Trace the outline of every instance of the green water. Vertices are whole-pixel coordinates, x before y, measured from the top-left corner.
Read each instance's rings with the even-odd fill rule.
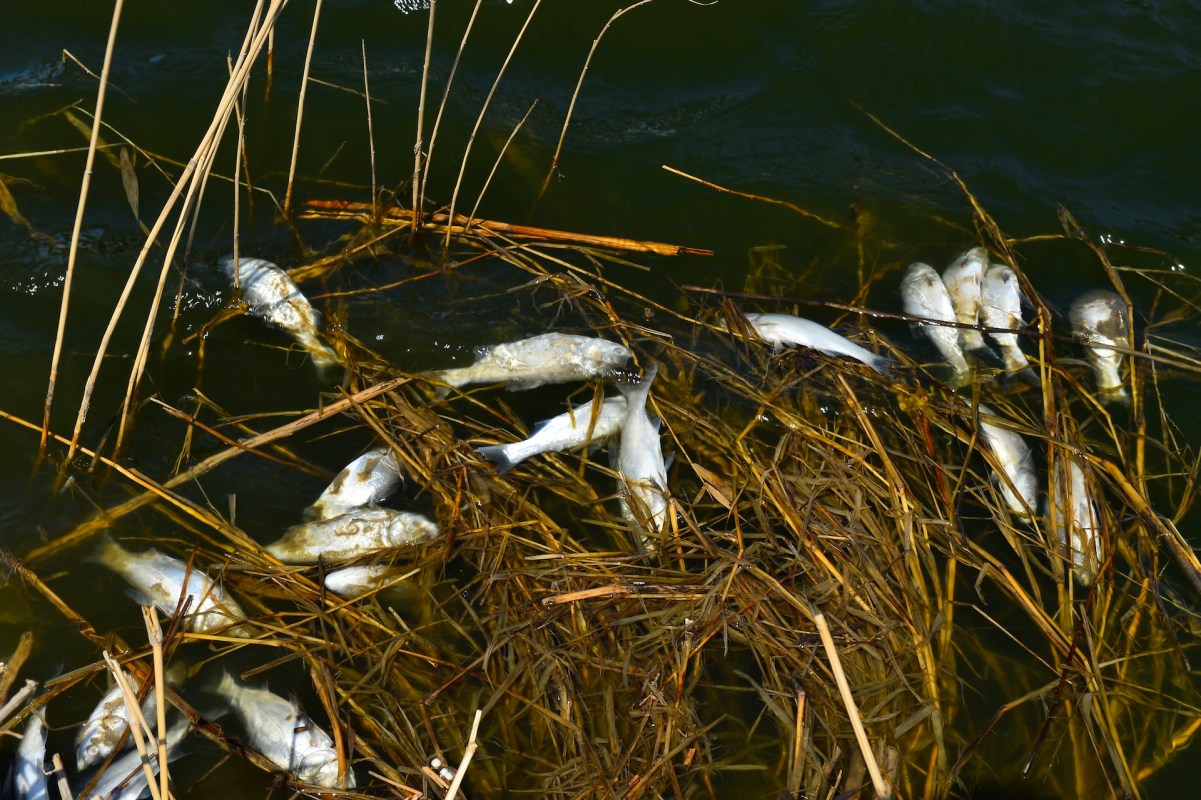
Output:
[[[538,104],[504,158],[478,213],[489,219],[711,248],[715,257],[641,258],[652,270],[627,280],[672,307],[682,303],[679,283],[741,287],[752,248],[775,245],[784,268],[807,274],[813,299],[844,301],[856,290],[858,257],[850,238],[781,207],[716,193],[661,169],[664,164],[730,188],[785,200],[841,224],[870,224],[877,247],[865,256],[873,270],[887,271],[919,258],[941,265],[975,241],[967,202],[945,174],[872,123],[869,112],[957,172],[1008,234],[1019,237],[1058,231],[1057,206],[1069,210],[1091,235],[1167,251],[1147,265],[1190,271],[1201,269],[1200,147],[1201,3],[835,2],[656,0],[625,15],[606,33],[584,82],[556,173],[539,194],[589,44],[619,4],[546,0],[531,23],[475,139],[459,208],[469,211],[503,143],[534,101]],[[147,151],[186,162],[225,84],[225,56],[238,48],[249,11],[247,2],[153,3],[130,0],[119,31],[105,121]],[[235,415],[309,406],[323,385],[301,361],[253,342],[284,343],[252,319],[234,320],[208,338],[204,366],[182,338],[209,321],[228,296],[214,260],[232,248],[232,193],[224,185],[211,189],[201,211],[184,281],[168,279],[184,300],[171,347],[152,353],[144,391],[177,405],[198,388]],[[43,239],[0,217],[0,350],[4,366],[0,410],[39,422],[84,154],[75,153],[0,161],[0,170],[23,215]],[[108,3],[48,0],[20,5],[0,34],[0,155],[79,147],[87,142],[57,111],[76,102],[90,111],[97,83],[61,53],[66,50],[98,73],[112,8]],[[428,14],[402,13],[385,0],[324,4],[311,73],[317,79],[361,91],[364,46],[370,82],[377,184],[396,188],[410,174]],[[346,301],[351,333],[408,370],[466,359],[472,345],[524,333],[530,309],[502,299],[471,303],[463,283],[452,279]],[[89,201],[53,419],[53,430],[68,435],[99,337],[142,242],[115,168],[99,159]],[[50,464],[34,472],[37,435],[0,421],[0,538],[18,556],[128,495],[129,485],[101,470],[54,494]],[[365,108],[361,97],[314,83],[310,88],[301,142],[297,198],[368,199],[372,179]],[[283,197],[291,149],[295,103],[314,4],[293,1],[278,26],[272,79],[261,63],[248,96],[247,158],[253,182]],[[457,76],[434,151],[428,193],[435,202],[449,201],[468,133],[532,1],[486,0]],[[33,666],[49,671],[93,661],[97,653],[33,594],[12,582],[0,590],[0,655],[28,628],[38,635]],[[236,459],[204,485],[215,502],[236,491],[248,528],[290,518],[321,489],[321,480],[278,482],[262,463]],[[1029,248],[1023,270],[1051,307],[1062,311],[1076,294],[1106,281],[1095,260],[1049,245]],[[95,447],[117,409],[141,326],[138,310],[117,331],[82,441]],[[130,630],[129,605],[116,581],[89,568],[53,582],[69,602],[89,607],[93,624]],[[151,410],[142,415],[124,462],[152,476],[168,476],[177,455],[182,427]],[[242,250],[293,266],[306,257],[261,199],[241,227]],[[431,71],[431,102],[439,98],[472,4],[441,0]],[[340,272],[338,288],[384,284],[409,274],[404,258],[387,258]],[[1196,744],[1152,784],[1161,797],[1197,783]],[[311,443],[303,454],[331,468],[368,442],[364,434]],[[138,165],[143,220],[154,219],[171,186],[141,159]],[[1189,433],[1201,428],[1195,387],[1177,384],[1177,421]],[[300,229],[308,247],[325,252],[342,229],[313,223]],[[894,280],[883,280],[868,298],[877,309],[899,311]],[[153,255],[132,307],[143,310],[162,255]],[[227,144],[217,169],[231,172],[235,153]],[[1196,343],[1197,330],[1173,332]],[[1135,284],[1135,303],[1150,291]]]

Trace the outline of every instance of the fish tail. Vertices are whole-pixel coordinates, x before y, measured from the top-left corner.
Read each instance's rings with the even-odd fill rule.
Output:
[[[654,364],[646,373],[638,383],[630,384],[619,384],[618,387],[626,399],[628,407],[634,407],[638,404],[645,406],[649,391],[658,371],[658,364]]]
[[[302,343],[319,371],[324,372],[332,367],[341,365],[341,361],[335,351],[326,344],[314,333],[304,337]]]
[[[981,332],[973,328],[961,328],[961,342],[965,351],[972,352],[988,349]]]
[[[1038,376],[1030,366],[1025,366],[1012,373],[1011,380],[1015,383],[1025,384],[1033,387],[1037,387],[1041,386],[1041,382]]]
[[[511,458],[507,451],[507,445],[494,445],[476,448],[476,452],[489,461],[494,463],[497,475],[504,475],[524,459],[518,458]]]
[[[87,557],[88,560],[100,563],[116,571],[129,553],[116,541],[110,533],[106,532],[100,538],[99,544],[95,552]]]
[[[879,355],[874,355],[869,359],[864,362],[872,369],[878,373],[885,376],[890,375],[895,364],[890,358]]]

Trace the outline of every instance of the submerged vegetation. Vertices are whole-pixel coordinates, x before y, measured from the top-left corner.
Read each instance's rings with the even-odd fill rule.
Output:
[[[325,395],[297,399],[294,413],[235,416],[198,397],[190,410],[139,402],[167,278],[217,151],[282,2],[270,2],[254,21],[211,132],[183,173],[132,275],[172,218],[176,225],[113,435],[93,453],[80,440],[86,401],[73,436],[45,431],[46,453],[70,477],[78,451],[136,491],[29,552],[4,554],[10,578],[43,597],[96,646],[96,658],[15,696],[0,714],[0,731],[16,730],[63,700],[101,695],[106,673],[160,699],[143,746],[151,749],[172,705],[217,747],[273,773],[290,788],[315,792],[249,746],[244,726],[212,713],[217,675],[297,690],[316,725],[329,733],[347,797],[501,797],[956,796],[1015,786],[1054,796],[1135,796],[1201,729],[1201,682],[1196,673],[1201,565],[1178,526],[1195,517],[1198,451],[1176,424],[1163,384],[1201,380],[1201,350],[1171,336],[1175,326],[1197,323],[1199,287],[1193,277],[1163,268],[1167,254],[1096,242],[1064,211],[1061,232],[1014,240],[961,183],[973,225],[961,237],[1014,267],[1037,313],[1020,340],[1039,381],[1013,384],[987,365],[953,391],[929,349],[900,338],[911,319],[872,308],[893,307],[908,252],[878,236],[865,213],[842,225],[803,212],[803,221],[843,239],[844,265],[862,284],[847,305],[815,302],[769,250],[754,253],[739,290],[685,284],[669,298],[628,287],[631,269],[687,249],[491,223],[424,199],[423,169],[438,123],[403,190],[368,201],[301,201],[287,224],[341,235],[330,255],[302,257],[289,274],[326,311],[324,337],[336,359]],[[550,330],[603,337],[633,352],[632,374],[659,369],[649,399],[669,455],[667,526],[643,545],[644,530],[618,513],[619,480],[604,451],[536,455],[501,475],[476,449],[525,438],[531,402],[495,386],[459,390],[377,353],[342,305],[347,296],[392,291],[340,278],[352,265],[394,257],[413,261],[409,286],[457,282],[458,291],[511,299],[529,336]],[[280,478],[337,472],[343,464],[309,465],[294,443],[350,431],[387,450],[406,483],[402,505],[437,519],[437,539],[385,552],[396,573],[350,601],[323,588],[328,564],[285,566],[265,548],[303,513],[260,531],[205,492],[204,482],[241,460],[268,459]],[[60,598],[45,571],[93,554],[105,532],[149,531],[164,520],[181,535],[154,545],[220,581],[249,619],[234,632],[159,622],[148,610],[146,643],[98,627],[87,608]],[[1064,314],[1048,308],[1021,269],[1048,246],[1090,256],[1131,312],[1124,404],[1091,389],[1091,370]],[[1075,463],[1099,515],[1100,561],[1085,577],[1041,509],[1022,519],[980,419],[983,401],[989,424],[1020,434],[1033,450],[1040,494]],[[893,365],[886,371],[804,349],[773,349],[750,335],[743,312],[794,312],[834,324]],[[128,431],[160,409],[182,422],[163,450],[181,454],[172,475],[146,475],[121,454]],[[604,380],[530,390],[553,413],[604,397]],[[7,699],[29,654],[26,641],[0,671],[0,702]],[[235,303],[209,321],[205,336],[245,310]],[[253,507],[256,489],[245,489],[236,504]],[[173,795],[164,777],[155,798]]]

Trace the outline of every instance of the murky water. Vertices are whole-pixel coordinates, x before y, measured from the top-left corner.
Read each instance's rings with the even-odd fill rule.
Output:
[[[814,299],[846,301],[858,286],[859,257],[848,237],[783,207],[716,192],[663,169],[665,165],[732,189],[787,201],[840,224],[870,225],[878,248],[863,257],[881,275],[920,257],[941,264],[974,241],[968,204],[946,174],[872,122],[869,113],[956,171],[1009,235],[1020,237],[1058,231],[1057,207],[1067,208],[1092,236],[1168,251],[1147,265],[1189,272],[1201,269],[1200,153],[1194,135],[1201,121],[1201,2],[1107,2],[1079,6],[1033,2],[838,2],[657,0],[628,12],[605,34],[583,83],[558,165],[540,194],[582,64],[593,39],[619,4],[548,1],[540,6],[474,140],[458,208],[469,211],[514,126],[536,104],[504,155],[477,213],[488,219],[711,248],[715,257],[644,258],[651,271],[622,279],[668,305],[683,303],[680,283],[740,288],[756,248],[772,245],[786,270],[807,274]],[[4,366],[0,411],[40,422],[65,261],[87,142],[62,109],[87,123],[97,84],[75,60],[99,72],[111,8],[106,3],[46,0],[25,6],[0,32],[0,156],[72,148],[72,153],[0,160],[0,172],[29,228],[0,216],[0,349]],[[367,198],[373,178],[363,88],[364,51],[370,85],[376,185],[396,188],[410,175],[428,12],[404,13],[387,0],[332,0],[323,6],[309,92],[300,148],[298,198]],[[224,183],[210,190],[198,218],[185,274],[168,278],[168,294],[180,296],[178,325],[161,319],[143,393],[179,406],[200,391],[233,415],[309,406],[324,385],[301,360],[255,342],[285,343],[252,319],[233,320],[208,337],[203,365],[190,335],[210,320],[228,296],[214,261],[232,247],[233,194]],[[207,3],[127,4],[119,33],[106,114],[108,142],[124,136],[157,157],[186,161],[210,118],[246,24],[247,3],[216,0]],[[521,334],[530,310],[505,299],[467,300],[489,282],[484,267],[469,292],[454,279],[341,301],[351,333],[408,370],[467,359],[471,345]],[[53,419],[53,430],[68,435],[100,334],[143,241],[115,167],[98,158],[86,219]],[[0,538],[19,557],[129,494],[129,485],[101,470],[51,494],[53,469],[34,470],[37,435],[0,420]],[[293,1],[278,27],[272,79],[261,64],[247,99],[247,153],[252,181],[283,199],[291,148],[295,105],[314,4]],[[451,198],[468,134],[532,2],[484,0],[476,33],[462,59],[432,156],[428,194],[439,202]],[[215,505],[237,492],[240,521],[261,540],[315,496],[323,481],[272,483],[261,463],[233,462],[204,486]],[[0,587],[0,655],[24,629],[36,632],[35,667],[48,673],[96,659],[94,649],[17,582]],[[87,604],[98,628],[130,626],[129,606],[116,580],[73,556],[40,567],[63,571],[51,583],[73,603]],[[1053,308],[1062,310],[1081,289],[1105,284],[1097,263],[1049,245],[1026,250],[1025,273]],[[118,328],[82,442],[96,447],[117,409],[141,326],[138,312]],[[146,413],[123,460],[151,477],[168,476],[179,453],[180,427],[160,414]],[[261,197],[240,229],[243,250],[294,266],[306,257]],[[439,98],[472,3],[441,0],[431,70],[431,104]],[[411,274],[403,257],[358,264],[329,291],[391,282]],[[151,221],[172,187],[142,156],[137,161],[142,219]],[[303,455],[333,468],[367,443],[363,435],[311,443]],[[1153,782],[1153,795],[1196,784],[1187,753]],[[1187,432],[1201,429],[1195,386],[1177,385],[1178,422]],[[339,228],[315,223],[301,230],[308,248],[327,253]],[[892,278],[874,288],[867,302],[884,310],[900,310]],[[131,306],[144,309],[162,255],[154,253]],[[232,173],[236,153],[227,144],[216,169]],[[1197,342],[1196,330],[1172,333]]]

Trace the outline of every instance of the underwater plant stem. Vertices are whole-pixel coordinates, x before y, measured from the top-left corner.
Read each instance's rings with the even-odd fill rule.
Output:
[[[414,170],[412,180],[412,208],[414,213],[412,220],[413,232],[416,233],[420,217],[419,211],[423,205],[422,188],[422,161],[424,146],[423,136],[425,111],[435,18],[437,0],[431,0],[429,11],[427,33],[417,117],[417,134],[414,146]]]
[[[378,197],[376,175],[375,151],[372,118],[371,101],[368,78],[367,62],[365,44],[365,39],[361,39],[364,91],[366,105],[370,163],[371,189],[373,217],[378,217]]]
[[[514,128],[500,151],[468,217],[467,228],[471,226],[484,196],[502,160],[516,135],[521,129],[538,103],[536,98],[523,117]]]
[[[100,132],[103,109],[113,52],[124,0],[116,0],[100,78],[89,146],[84,169],[64,280],[59,319],[50,367],[39,453],[44,455],[48,441],[51,412],[59,362],[61,355],[74,272],[83,217],[87,202]]]

